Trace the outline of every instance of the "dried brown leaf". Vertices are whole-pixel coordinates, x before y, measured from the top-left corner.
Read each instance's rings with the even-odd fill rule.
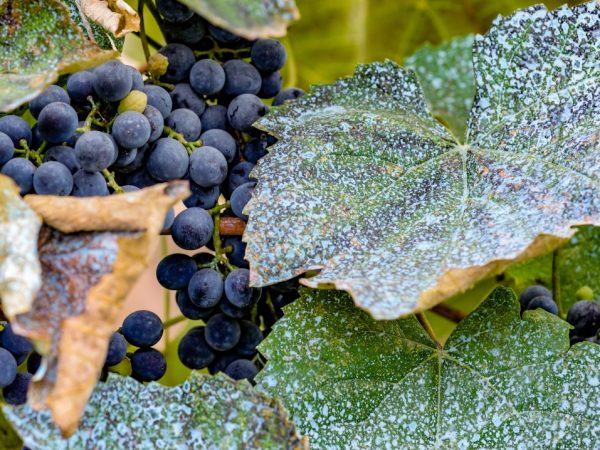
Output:
[[[84,13],[88,18],[110,31],[117,37],[122,37],[131,32],[135,32],[140,30],[140,18],[135,10],[123,0],[81,0],[81,6]]]
[[[41,220],[27,205],[19,195],[19,190],[12,180],[6,176],[0,175],[0,298],[2,302],[2,311],[7,318],[12,319],[15,315],[29,311],[34,298],[41,285],[41,270],[37,255],[37,237],[41,224]]]
[[[30,387],[29,401],[35,409],[49,408],[57,425],[68,435],[75,430],[87,401],[92,392],[102,368],[110,336],[114,330],[121,306],[130,288],[147,266],[150,250],[155,244],[167,209],[190,193],[185,181],[159,185],[136,192],[116,196],[82,199],[68,197],[28,196],[26,200],[51,228],[44,228],[40,235],[39,246],[43,286],[34,302],[31,312],[17,316],[13,324],[15,331],[32,339],[38,351],[45,356],[43,369]]]

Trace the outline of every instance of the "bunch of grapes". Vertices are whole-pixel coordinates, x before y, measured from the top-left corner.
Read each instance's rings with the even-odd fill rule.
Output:
[[[46,195],[103,196],[134,191],[157,183],[180,179],[189,180],[192,195],[183,202],[186,208],[176,215],[172,209],[166,217],[162,229],[183,251],[163,257],[156,270],[157,279],[164,288],[176,291],[176,301],[184,319],[202,320],[205,325],[191,329],[179,343],[178,355],[184,365],[192,369],[207,369],[212,373],[223,371],[235,379],[252,379],[263,365],[256,348],[282,313],[281,308],[297,297],[297,283],[293,281],[263,289],[251,288],[244,244],[239,236],[220,236],[221,217],[237,221],[240,228],[248,218],[244,211],[256,184],[251,174],[255,164],[276,140],[252,125],[269,111],[269,107],[299,98],[305,92],[296,88],[282,89],[283,81],[281,71],[287,59],[285,47],[274,38],[249,41],[210,24],[177,1],[157,1],[160,22],[167,42],[150,60],[147,76],[115,59],[93,69],[77,72],[53,85],[29,103],[27,114],[0,117],[0,171],[14,180],[22,195],[33,193]],[[132,376],[141,382],[160,379],[166,371],[165,357],[153,347],[163,335],[163,322],[151,311],[137,311],[129,315],[110,341],[104,373],[128,357]],[[1,382],[16,382],[7,375]]]
[[[566,318],[567,322],[574,327],[570,332],[570,341],[571,345],[586,340],[600,345],[600,306],[596,301],[590,300],[594,298],[594,294],[590,287],[585,286],[576,291],[576,295],[580,300],[575,303],[569,308]],[[524,290],[519,297],[522,311],[527,310],[534,310],[540,308],[552,314],[559,315],[558,307],[550,290],[542,285],[531,285]]]

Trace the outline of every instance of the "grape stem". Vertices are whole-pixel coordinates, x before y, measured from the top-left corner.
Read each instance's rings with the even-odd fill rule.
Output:
[[[150,57],[150,52],[147,38],[146,38],[144,18],[144,7],[147,1],[143,0],[138,0],[138,15],[140,19],[140,27],[139,34],[142,46],[146,61],[148,61]]]
[[[183,134],[177,132],[171,128],[165,125],[164,130],[168,137],[176,140],[182,144],[186,148],[187,152],[191,155],[195,149],[202,146],[203,144],[202,140],[191,141],[187,141],[183,135]]]
[[[15,149],[15,153],[22,155],[27,159],[33,161],[36,166],[40,166],[43,163],[42,152],[39,151],[43,148],[41,146],[39,150],[34,150],[29,147],[25,139],[20,139],[19,143],[23,149]]]
[[[461,311],[446,305],[440,304],[433,306],[431,310],[438,315],[443,317],[453,322],[458,323],[463,320],[467,315]]]
[[[442,349],[442,346],[437,339],[433,329],[429,322],[426,318],[424,312],[414,314],[423,327],[428,334],[435,343],[438,349]]]
[[[230,272],[238,268],[230,264],[226,254],[231,250],[227,247],[223,249],[220,234],[220,226],[221,212],[230,207],[229,201],[216,206],[208,210],[208,213],[212,216],[214,221],[213,236],[213,243],[215,254],[213,261],[208,265],[216,270],[219,264],[223,264],[228,271]]]
[[[175,317],[174,317],[167,320],[163,322],[163,326],[164,330],[168,330],[170,327],[175,325],[181,322],[186,320],[186,316],[180,315]]]
[[[81,133],[86,133],[91,131],[91,127],[94,122],[97,113],[99,108],[98,104],[94,101],[92,96],[88,96],[87,99],[90,103],[92,107],[86,118],[85,123],[84,121],[84,126],[76,129],[76,132]]]
[[[243,55],[250,56],[249,54],[251,49],[248,47],[237,49],[224,48],[220,47],[214,39],[210,38],[213,44],[213,48],[206,50],[199,51],[194,51],[194,55],[197,57],[202,57],[207,56],[213,59],[217,59],[225,53],[231,54],[235,56]]]
[[[106,181],[108,186],[113,189],[115,193],[119,194],[124,193],[124,191],[116,181],[114,175],[114,173],[109,171],[108,169],[105,169],[101,171],[101,172],[104,177]]]

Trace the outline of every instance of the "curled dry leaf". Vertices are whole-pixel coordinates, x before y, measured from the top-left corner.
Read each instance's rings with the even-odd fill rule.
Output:
[[[19,194],[19,190],[12,180],[6,176],[0,175],[0,298],[2,302],[2,311],[7,318],[12,319],[15,315],[29,311],[34,298],[41,285],[41,270],[37,254],[37,237],[41,224],[40,219],[22,199]]]
[[[81,0],[81,6],[85,15],[93,21],[111,32],[117,37],[122,37],[128,33],[139,31],[140,27],[140,18],[135,10],[123,0]]]
[[[190,194],[186,182],[171,182],[132,193],[115,196],[81,199],[70,197],[30,196],[25,199],[51,228],[43,228],[38,245],[42,270],[42,287],[29,313],[18,315],[13,323],[15,330],[33,340],[38,351],[45,356],[45,370],[30,387],[29,400],[35,409],[49,408],[56,423],[66,435],[74,431],[102,368],[110,336],[113,332],[120,308],[130,288],[148,264],[148,255],[157,238],[168,207]]]

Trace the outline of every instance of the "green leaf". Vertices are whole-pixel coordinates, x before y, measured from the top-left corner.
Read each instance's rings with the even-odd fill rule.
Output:
[[[453,39],[436,47],[426,45],[405,61],[406,67],[416,71],[431,112],[436,117],[449,125],[450,129],[459,140],[463,139],[467,124],[468,117],[473,103],[475,88],[472,60],[472,49],[474,37],[470,35],[465,37]]]
[[[37,250],[38,236],[41,225],[41,220],[33,210],[24,202],[19,193],[19,189],[11,179],[4,175],[0,175],[0,295],[2,314],[11,320],[18,314],[22,314],[29,311],[36,295],[41,286],[41,269]]]
[[[466,145],[460,145],[430,114],[415,75],[390,62],[359,66],[354,76],[331,85],[315,87],[313,94],[275,109],[257,124],[280,139],[255,171],[259,181],[247,210],[250,215],[245,237],[253,285],[268,285],[314,269],[324,269],[315,277],[302,282],[311,287],[335,287],[350,292],[358,305],[380,319],[391,319],[429,307],[472,286],[477,281],[504,271],[513,262],[550,252],[572,237],[576,224],[600,224],[599,154],[600,116],[597,101],[600,96],[600,40],[594,30],[600,22],[600,7],[595,1],[573,9],[563,8],[551,13],[541,6],[529,8],[505,19],[500,17],[487,35],[476,38],[474,52],[476,99],[471,115]]]
[[[59,431],[53,424],[49,413],[33,411],[30,406],[15,407],[5,406],[4,411],[7,417],[21,436],[25,445],[35,450],[40,449],[49,450],[95,448],[128,449],[141,448],[208,448],[221,449],[236,448],[295,449],[308,448],[306,442],[297,435],[293,424],[288,421],[287,413],[280,403],[256,391],[246,382],[235,382],[223,375],[211,377],[193,373],[187,381],[178,387],[167,388],[157,383],[145,385],[130,378],[111,375],[106,383],[99,383],[88,405],[78,430],[69,439],[63,439]]]
[[[62,0],[65,5],[68,6],[71,17],[79,26],[91,41],[95,41],[100,48],[107,50],[117,50],[120,52],[123,48],[124,42],[124,38],[116,38],[113,33],[103,28],[99,25],[88,19],[78,7],[78,3],[82,0]]]
[[[299,18],[299,13],[294,0],[178,0],[214,24],[248,39],[256,39],[260,37],[275,36],[285,36],[289,22]]]
[[[436,45],[453,37],[474,33],[484,33],[498,14],[509,14],[518,8],[544,2],[550,9],[568,3],[564,0],[465,0],[458,1],[384,0],[371,1],[360,0],[296,0],[302,17],[289,31],[290,48],[296,63],[295,78],[285,77],[285,81],[307,88],[312,84],[330,83],[341,77],[352,73],[356,64],[383,60],[388,58],[400,63],[426,42]],[[570,5],[582,2],[570,0]]]
[[[9,111],[30,100],[35,97],[62,74],[89,67],[116,56],[116,52],[103,50],[95,43],[89,40],[78,25],[71,18],[69,9],[58,0],[14,0],[3,2],[0,7],[0,111]]]
[[[436,347],[414,316],[396,321],[376,321],[354,307],[349,296],[340,292],[304,290],[302,297],[286,309],[285,315],[260,348],[270,361],[259,375],[259,389],[283,399],[299,429],[309,436],[312,447],[353,449],[374,448],[598,448],[600,444],[600,345],[584,342],[569,349],[569,324],[541,310],[527,311],[521,320],[518,300],[510,289],[498,287],[478,309],[460,323],[443,348]]]

